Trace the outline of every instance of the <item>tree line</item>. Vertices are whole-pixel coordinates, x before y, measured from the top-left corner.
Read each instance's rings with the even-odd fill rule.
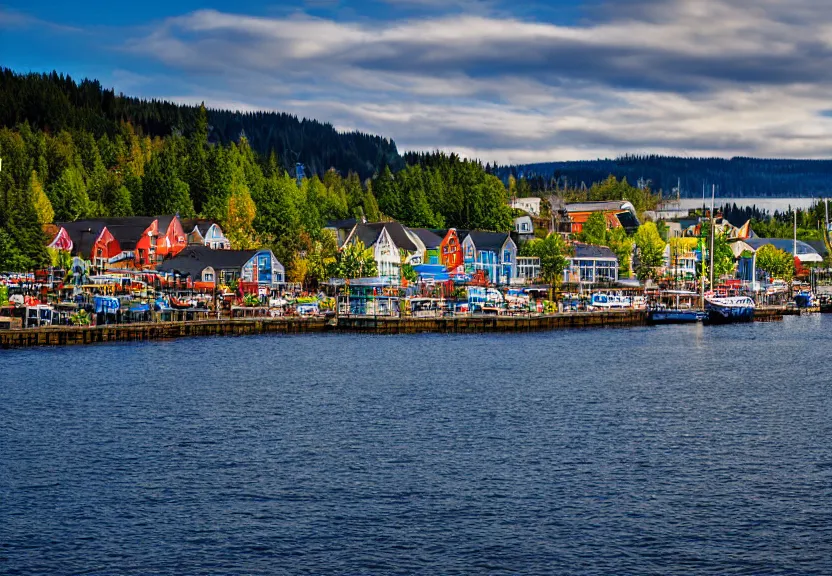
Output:
[[[69,76],[53,72],[49,74],[20,74],[3,67],[0,71],[0,126],[11,128],[28,121],[33,130],[42,130],[55,134],[65,131],[73,133],[88,132],[97,140],[106,134],[112,140],[120,132],[122,123],[130,123],[138,133],[152,138],[192,133],[201,121],[201,107],[158,100],[146,100],[126,96],[105,88],[96,80],[85,79],[77,82]],[[245,137],[251,147],[261,155],[268,156],[273,152],[284,170],[293,169],[296,163],[303,163],[307,173],[321,176],[332,167],[343,173],[354,172],[365,179],[387,164],[395,171],[404,167],[394,141],[383,137],[356,132],[338,132],[332,125],[279,112],[242,112],[208,109],[209,141],[213,144],[229,144]]]
[[[679,187],[681,197],[700,198],[704,187],[709,194],[712,185],[716,185],[721,197],[805,197],[829,195],[832,191],[832,160],[763,159],[739,157],[729,159],[719,158],[690,158],[655,155],[625,155],[617,158],[582,161],[551,162],[506,166],[494,165],[491,170],[506,182],[509,176],[527,179],[533,193],[554,191],[571,188],[580,189],[602,180],[611,174],[620,179],[625,178],[634,183],[640,180],[655,190],[663,191],[665,196],[675,195],[674,190]]]

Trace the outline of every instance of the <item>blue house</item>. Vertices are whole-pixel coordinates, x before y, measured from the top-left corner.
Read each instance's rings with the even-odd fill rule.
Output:
[[[491,283],[507,285],[517,276],[517,246],[508,233],[503,233],[472,231],[466,233],[458,231],[459,236],[466,235],[462,241],[462,248],[466,273],[474,274],[483,270]]]

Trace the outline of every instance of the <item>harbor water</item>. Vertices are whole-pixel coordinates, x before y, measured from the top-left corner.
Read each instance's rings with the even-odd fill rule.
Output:
[[[374,336],[349,335],[253,336],[0,351],[0,573],[5,574],[818,574],[832,574],[832,362],[829,358],[832,317],[816,315],[745,325],[572,330],[529,334]]]

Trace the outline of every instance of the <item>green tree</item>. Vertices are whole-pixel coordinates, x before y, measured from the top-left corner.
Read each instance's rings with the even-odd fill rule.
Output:
[[[715,280],[733,273],[736,268],[736,263],[734,255],[728,242],[727,234],[723,233],[717,233],[714,239],[714,276]],[[703,226],[703,233],[706,244],[706,250],[710,249],[709,239],[710,237],[710,226],[707,221]],[[710,278],[710,256],[706,252],[705,271],[706,276]]]
[[[147,167],[142,181],[143,189],[143,206],[146,213],[152,215],[178,214],[182,217],[192,217],[195,213],[189,193],[188,186],[178,175],[176,152],[171,146],[165,146],[161,152],[153,156]]]
[[[545,239],[534,239],[524,244],[522,251],[525,256],[536,257],[540,259],[540,275],[544,282],[550,285],[550,292],[549,299],[552,300],[552,288],[559,288],[563,280],[563,275],[569,264],[568,257],[570,250],[560,235],[556,233],[550,233]]]
[[[312,249],[308,252],[307,259],[307,279],[317,283],[325,282],[337,274],[338,256],[337,240],[334,234],[330,231],[323,231],[319,239],[313,241]]]
[[[248,188],[243,182],[235,181],[232,185],[232,193],[228,200],[228,206],[226,210],[227,217],[223,223],[223,229],[231,244],[234,249],[252,249],[255,245],[253,222],[256,217],[256,205],[252,199]]]
[[[211,193],[211,178],[208,167],[208,124],[207,111],[203,102],[198,109],[196,116],[194,129],[187,142],[187,158],[184,179],[188,185],[191,197],[196,211],[201,213]]]
[[[0,228],[0,270],[7,272],[20,272],[29,270],[30,266],[27,258],[23,255],[17,242],[9,233],[5,228]]]
[[[365,277],[372,277],[378,274],[377,264],[374,257],[372,248],[366,248],[360,240],[344,245],[338,255],[335,269],[337,273],[338,277],[349,279]]]
[[[640,281],[644,281],[648,279],[657,279],[659,275],[659,268],[663,265],[664,258],[665,242],[661,237],[654,222],[646,222],[639,227],[634,236],[633,240],[638,252],[638,264],[636,268],[636,275]]]
[[[756,254],[756,266],[760,269],[765,271],[774,279],[779,279],[788,282],[792,281],[795,272],[794,257],[789,253],[779,249],[772,245],[768,244],[761,247]]]
[[[55,213],[51,203],[45,192],[36,172],[32,171],[29,183],[29,193],[39,222],[42,226],[54,222]]]
[[[607,245],[617,256],[619,263],[619,272],[621,277],[629,277],[634,244],[633,240],[629,237],[623,227],[616,227],[609,231],[607,235]]]
[[[584,224],[582,230],[578,235],[578,239],[584,243],[602,246],[607,246],[607,241],[608,227],[606,218],[603,212],[593,212]]]
[[[86,186],[79,170],[73,167],[65,169],[53,186],[52,193],[54,200],[53,206],[55,213],[55,218],[59,221],[73,221],[86,218],[92,215],[92,205],[87,195]]]

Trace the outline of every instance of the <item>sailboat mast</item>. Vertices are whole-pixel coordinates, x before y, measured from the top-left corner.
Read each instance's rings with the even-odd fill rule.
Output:
[[[712,199],[710,219],[710,248],[709,252],[710,272],[710,288],[712,292],[714,288],[714,253],[715,231],[715,218],[714,213],[715,205],[715,183],[712,186]]]
[[[794,212],[794,228],[793,249],[793,254],[796,259],[797,255],[797,209],[795,208],[793,212]]]

